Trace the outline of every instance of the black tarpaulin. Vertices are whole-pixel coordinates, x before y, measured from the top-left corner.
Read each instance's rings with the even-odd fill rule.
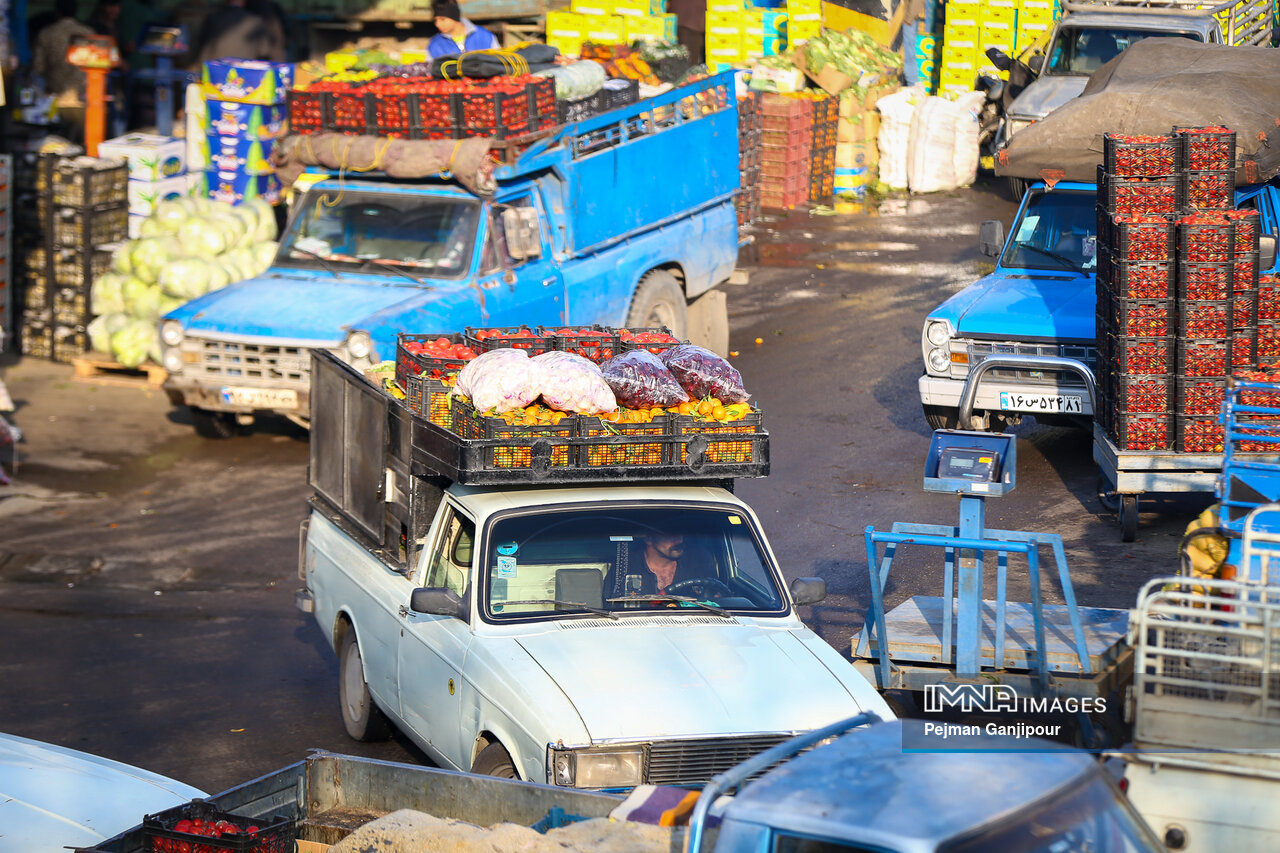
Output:
[[[1168,134],[1174,127],[1221,126],[1237,132],[1237,184],[1259,183],[1280,174],[1280,49],[1208,45],[1180,38],[1150,38],[1136,43],[1092,75],[1082,95],[1014,135],[996,158],[995,174],[1031,179],[1044,178],[1093,182],[1103,158],[1103,134],[1148,135]]]

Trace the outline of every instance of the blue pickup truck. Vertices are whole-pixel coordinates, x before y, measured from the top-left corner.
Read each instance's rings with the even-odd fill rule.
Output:
[[[927,315],[921,332],[925,371],[918,384],[924,415],[931,428],[974,428],[1000,431],[1030,415],[1040,423],[1086,425],[1092,416],[1091,383],[1096,366],[1096,185],[1062,181],[1051,186],[1035,183],[1025,194],[1006,240],[1002,223],[995,220],[981,224],[980,244],[983,254],[997,259],[994,271],[946,300]],[[1272,244],[1280,222],[1280,178],[1269,183],[1237,188],[1236,207],[1258,210],[1264,242]],[[1273,247],[1269,257],[1264,245],[1264,274],[1276,272]]]
[[[224,438],[262,414],[282,415],[305,426],[310,420],[310,351],[324,349],[360,369],[394,357],[398,332],[429,333],[472,326],[500,327],[550,325],[666,326],[677,336],[724,353],[729,343],[725,294],[715,288],[734,273],[740,247],[733,198],[740,184],[733,74],[724,73],[562,128],[495,170],[497,191],[485,199],[442,177],[414,182],[334,175],[315,184],[296,202],[275,262],[266,273],[190,302],[162,319],[163,364],[170,374],[164,386],[173,404],[189,406],[199,434]]]

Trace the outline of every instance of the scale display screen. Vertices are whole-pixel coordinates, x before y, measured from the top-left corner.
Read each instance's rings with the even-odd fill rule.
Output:
[[[938,476],[942,478],[959,479],[977,482],[1000,482],[1000,455],[989,449],[953,446],[944,448],[939,458],[938,469]]]

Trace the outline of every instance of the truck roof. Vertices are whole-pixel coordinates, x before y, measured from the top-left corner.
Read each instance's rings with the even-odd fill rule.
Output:
[[[712,486],[666,485],[570,486],[566,487],[524,486],[500,488],[454,484],[448,490],[479,515],[487,516],[500,511],[560,504],[609,502],[613,503],[666,502],[710,502],[734,505],[748,511],[748,506],[726,489]]]
[[[745,821],[820,837],[841,837],[865,846],[899,850],[912,849],[933,850],[937,844],[1008,817],[1026,805],[1061,791],[1098,771],[1092,755],[1047,741],[990,736],[946,738],[947,751],[906,752],[903,737],[915,734],[924,743],[924,720],[898,720],[856,729],[833,742],[793,758],[748,785],[726,807],[725,820]],[[928,743],[938,743],[936,735],[929,735]]]
[[[1216,19],[1204,12],[1171,8],[1161,8],[1150,12],[1102,11],[1073,12],[1060,18],[1059,27],[1126,29],[1159,32],[1188,30],[1198,32],[1207,42],[1209,34],[1220,26]]]

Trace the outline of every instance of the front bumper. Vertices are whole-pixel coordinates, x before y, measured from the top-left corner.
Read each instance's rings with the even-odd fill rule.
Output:
[[[1069,396],[1081,398],[1082,416],[1093,416],[1093,410],[1087,391],[1079,385],[1060,383],[1026,384],[1002,381],[998,378],[988,377],[981,382],[977,390],[973,406],[976,412],[1005,412],[1001,399],[1002,392],[1036,398],[1043,396]],[[918,390],[922,404],[948,408],[958,408],[965,381],[924,375],[918,379]],[[1033,410],[1021,410],[1021,414],[1038,414]],[[1058,412],[1039,412],[1043,414],[1058,414]]]
[[[229,401],[226,390],[231,387],[244,387],[238,386],[206,384],[171,374],[166,380],[163,387],[173,405],[178,406],[184,405],[203,410],[244,414],[273,414],[309,418],[310,404],[310,389],[294,387],[266,388],[254,389],[269,394],[273,392],[292,392],[294,404],[290,405],[279,399],[271,401],[265,400],[256,405],[237,404]]]

